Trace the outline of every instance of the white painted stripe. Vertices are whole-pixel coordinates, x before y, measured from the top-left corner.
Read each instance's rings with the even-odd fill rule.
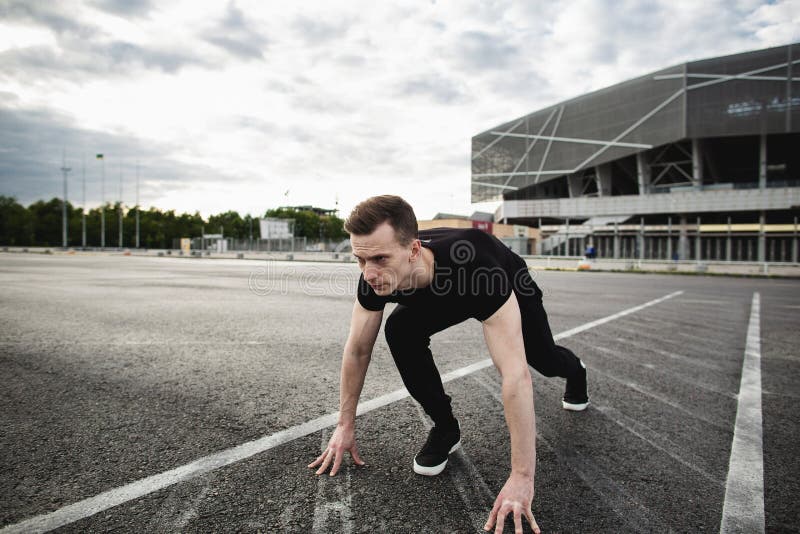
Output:
[[[199,459],[171,470],[144,478],[64,507],[52,512],[40,515],[6,527],[0,530],[0,534],[44,532],[72,523],[172,485],[245,459],[283,444],[319,431],[337,423],[339,412],[337,411],[284,430]],[[557,340],[568,337],[680,295],[683,291],[679,291],[553,336]],[[361,415],[408,397],[407,389],[403,388],[358,404],[357,415]],[[493,365],[490,358],[444,374],[442,379],[445,383],[470,374]]]
[[[342,465],[342,476],[337,477],[323,476],[317,476],[317,489],[314,512],[314,519],[312,529],[312,534],[317,534],[331,532],[340,532],[344,534],[349,534],[353,532],[354,525],[352,509],[351,474],[349,465]],[[330,437],[329,433],[323,432],[321,442],[321,448],[326,447]],[[335,525],[328,525],[331,520]]]
[[[684,291],[677,291],[646,303],[597,320],[590,322],[578,327],[563,332],[554,336],[554,340],[558,340],[570,337],[576,334],[617,319],[636,312],[682,294]]]
[[[760,296],[757,291],[753,296],[739,394],[739,398],[728,472],[720,531],[722,533],[744,532],[761,533],[765,531],[763,464],[763,436],[761,400]]]

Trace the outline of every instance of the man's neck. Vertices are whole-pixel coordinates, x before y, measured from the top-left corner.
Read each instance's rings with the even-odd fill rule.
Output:
[[[422,265],[424,272],[419,278],[419,283],[416,287],[427,287],[432,283],[434,275],[435,265],[435,256],[432,250],[422,247],[420,253]]]

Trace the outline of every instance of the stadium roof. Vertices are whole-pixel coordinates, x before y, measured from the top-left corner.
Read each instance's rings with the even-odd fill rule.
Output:
[[[680,64],[562,102],[505,123],[477,135],[472,140],[472,202],[501,199],[503,193],[532,185],[686,138],[696,138],[798,132],[800,127],[800,45],[794,44]]]

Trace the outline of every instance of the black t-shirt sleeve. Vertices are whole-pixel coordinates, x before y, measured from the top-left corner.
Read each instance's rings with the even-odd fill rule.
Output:
[[[386,299],[376,294],[374,290],[366,282],[361,274],[359,278],[357,293],[358,302],[359,302],[361,306],[368,310],[375,311],[380,311],[384,309],[386,301]]]

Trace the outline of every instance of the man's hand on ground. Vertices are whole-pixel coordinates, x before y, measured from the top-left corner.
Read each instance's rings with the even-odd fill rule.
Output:
[[[497,497],[484,529],[488,531],[495,525],[495,534],[502,534],[506,517],[509,513],[513,513],[515,529],[516,534],[522,534],[522,515],[526,517],[532,529],[536,534],[540,534],[540,530],[532,514],[531,507],[534,492],[533,481],[528,477],[512,473]]]
[[[355,434],[354,427],[339,424],[330,439],[328,445],[321,455],[307,467],[312,468],[319,466],[319,468],[316,472],[317,475],[324,474],[333,461],[333,466],[330,472],[330,476],[334,476],[338,471],[340,467],[346,451],[350,453],[357,465],[365,466],[365,462],[360,458],[357,445],[355,439]]]

